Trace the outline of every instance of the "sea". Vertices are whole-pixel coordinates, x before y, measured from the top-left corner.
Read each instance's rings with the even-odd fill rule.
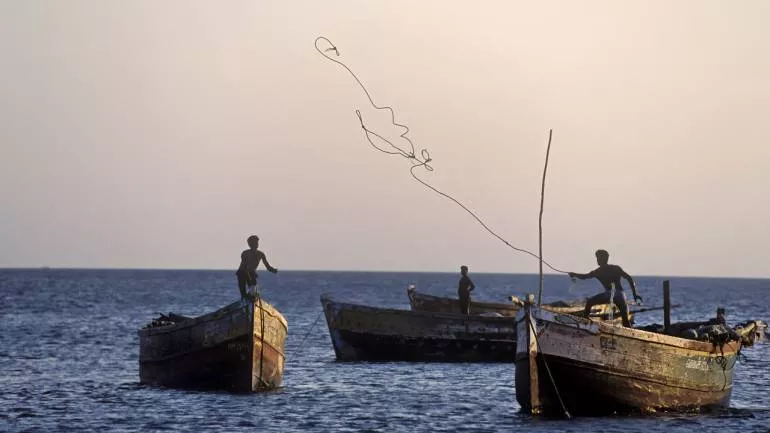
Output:
[[[377,306],[409,309],[406,287],[413,283],[420,292],[456,297],[457,273],[289,271],[260,275],[262,295],[283,313],[289,324],[283,387],[272,392],[248,394],[192,391],[147,387],[139,383],[139,329],[162,312],[194,316],[210,312],[239,299],[233,271],[207,270],[0,269],[0,432],[455,432],[681,432],[770,432],[770,342],[744,349],[735,369],[733,393],[729,409],[697,414],[663,413],[565,419],[541,419],[521,413],[515,397],[514,365],[474,363],[336,362],[319,298],[323,292],[338,300]],[[672,321],[704,320],[714,317],[717,306],[725,307],[728,323],[770,318],[770,279],[650,277],[636,277],[646,307],[661,306],[663,279],[671,280]],[[502,302],[509,296],[538,292],[538,275],[470,273],[475,284],[474,299]],[[545,275],[542,301],[580,299],[600,291],[597,281],[572,282],[565,276]],[[661,310],[637,314],[636,324],[663,323]]]

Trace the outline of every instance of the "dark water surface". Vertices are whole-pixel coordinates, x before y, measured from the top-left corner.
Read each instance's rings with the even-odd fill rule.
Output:
[[[150,388],[138,385],[138,329],[159,313],[202,314],[224,306],[238,298],[231,271],[82,270],[0,270],[0,431],[225,431],[282,432],[305,431],[411,431],[646,432],[770,432],[770,342],[743,350],[746,358],[737,364],[730,408],[720,412],[696,415],[664,414],[575,419],[571,421],[535,419],[520,413],[515,398],[513,364],[336,363],[318,297],[324,291],[339,299],[381,306],[408,308],[405,286],[414,282],[422,292],[454,296],[457,275],[433,273],[291,272],[262,275],[263,296],[284,314],[289,323],[284,388],[271,393],[243,395]],[[702,320],[712,317],[717,305],[725,306],[731,324],[750,319],[770,319],[770,280],[734,279],[672,278],[672,303],[683,305],[672,313],[675,320]],[[536,275],[473,274],[478,299],[503,301],[510,294],[522,295],[537,288]],[[598,284],[586,280],[573,287],[565,276],[546,277],[544,301],[583,297],[597,292]],[[640,277],[639,290],[648,305],[661,305],[661,278]],[[663,321],[660,311],[637,316],[637,325]]]

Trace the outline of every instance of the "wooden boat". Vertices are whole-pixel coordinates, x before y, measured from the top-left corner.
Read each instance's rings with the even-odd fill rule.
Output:
[[[462,314],[458,298],[441,297],[417,292],[415,285],[409,285],[407,289],[407,293],[410,300],[411,309],[415,311],[437,312],[439,313]],[[470,309],[470,315],[476,315],[486,313],[493,313],[505,316],[515,316],[521,306],[513,303],[502,303],[482,302],[471,300]]]
[[[139,331],[140,347],[140,382],[147,385],[202,389],[218,389],[239,392],[248,392],[279,387],[281,383],[284,367],[284,343],[287,333],[287,322],[280,312],[264,300],[258,299],[235,302],[214,312],[193,318],[174,315],[164,316]]]
[[[327,295],[321,295],[321,301],[336,356],[339,361],[429,361],[452,362],[513,362],[515,355],[515,317],[468,316],[452,314],[381,308],[332,301]]]
[[[413,285],[409,285],[407,289],[411,309],[415,311],[442,312],[442,313],[461,314],[459,298],[442,297],[419,293]],[[471,300],[470,309],[470,315],[485,314],[498,314],[504,316],[515,316],[525,303],[518,296],[509,296],[511,302],[505,303],[482,302]],[[564,302],[563,300],[551,303],[543,304],[542,308],[550,311],[565,314],[584,315],[585,301]],[[610,304],[601,304],[593,307],[591,313],[592,317],[596,317],[609,321]],[[615,314],[613,320],[621,321],[618,310],[614,307]],[[629,318],[633,323],[633,311],[629,311]]]
[[[617,412],[672,410],[695,410],[728,405],[732,389],[733,371],[741,341],[698,341],[552,312],[527,304],[517,316],[518,335],[515,374],[516,397],[523,411],[534,414],[548,414],[598,415]]]

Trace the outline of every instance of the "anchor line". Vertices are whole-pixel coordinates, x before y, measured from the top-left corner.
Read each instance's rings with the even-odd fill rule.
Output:
[[[343,62],[333,57],[330,53],[333,52],[335,57],[339,57],[339,50],[329,39],[323,36],[318,36],[315,41],[315,48],[322,56],[344,68],[361,88],[372,107],[378,110],[387,110],[390,115],[390,121],[393,126],[403,129],[399,137],[408,143],[408,149],[401,148],[388,139],[367,127],[360,110],[356,109],[355,114],[358,119],[365,136],[370,145],[381,152],[388,154],[401,156],[408,160],[411,165],[409,171],[412,178],[433,192],[453,202],[466,212],[490,234],[512,250],[526,254],[538,260],[542,260],[542,263],[555,272],[567,274],[568,272],[555,267],[532,252],[522,248],[516,247],[493,230],[472,210],[451,195],[438,189],[422,179],[415,173],[415,169],[422,168],[429,172],[435,171],[430,164],[433,161],[427,149],[422,149],[419,154],[415,154],[415,146],[412,140],[407,136],[410,130],[407,125],[396,122],[394,109],[390,106],[380,106],[376,104],[370,92],[352,69]],[[387,145],[382,147],[375,144],[373,137]],[[329,46],[323,49],[318,45],[322,42]]]
[[[320,311],[315,320],[312,324],[299,344],[299,347],[302,348],[305,341],[310,334],[311,332],[314,328],[318,321],[321,317],[323,313],[323,309],[322,311]]]

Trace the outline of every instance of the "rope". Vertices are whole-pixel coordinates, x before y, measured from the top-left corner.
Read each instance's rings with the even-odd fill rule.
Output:
[[[462,203],[450,195],[441,191],[418,177],[415,173],[416,168],[422,168],[431,173],[434,168],[429,164],[432,160],[427,149],[422,149],[418,156],[415,152],[415,145],[407,135],[410,130],[408,126],[396,122],[393,108],[389,106],[378,106],[374,101],[370,93],[355,73],[344,63],[328,54],[333,51],[337,58],[340,54],[336,46],[326,37],[320,36],[315,39],[315,48],[322,56],[344,68],[353,78],[361,88],[372,106],[378,110],[386,110],[390,113],[391,125],[404,129],[398,136],[409,144],[408,149],[402,148],[375,132],[367,128],[360,111],[356,108],[355,113],[364,132],[366,138],[370,145],[383,153],[402,156],[411,163],[410,174],[415,180],[427,188],[453,202],[475,219],[487,232],[513,250],[519,252],[527,254],[532,257],[541,261],[553,271],[566,274],[567,272],[554,267],[546,261],[541,259],[538,255],[525,249],[514,246],[486,225],[478,215]],[[387,144],[386,148],[378,146],[373,142],[372,136]],[[323,49],[319,46],[319,42],[325,42],[329,46]]]
[[[715,363],[722,368],[723,372],[724,380],[722,391],[726,388],[727,382],[727,377],[726,373],[727,367],[727,359],[724,355],[723,347],[725,342],[722,342],[717,345],[721,354],[715,357]],[[716,352],[717,342],[712,342],[714,348],[714,352]]]
[[[748,357],[742,352],[742,347],[740,348],[736,354],[736,359],[733,364],[733,366],[739,361],[749,363],[750,361]]]
[[[318,315],[315,320],[312,324],[310,328],[306,333],[302,340],[299,344],[300,349],[301,348],[307,338],[312,330],[313,330],[318,321],[323,313],[323,309]]]
[[[527,319],[535,337],[535,340],[537,345],[538,351],[542,356],[543,363],[546,368],[547,373],[555,391],[557,397],[564,413],[567,419],[572,419],[571,415],[568,411],[561,397],[557,386],[554,380],[547,362],[543,353],[540,346],[539,341],[536,330],[532,322],[528,317]]]
[[[260,329],[261,327],[260,336],[260,370],[259,379],[261,384],[266,387],[269,387],[268,383],[264,380],[263,369],[264,349],[265,343],[264,338],[264,334],[265,320],[264,311],[262,303],[261,295],[259,291],[255,285],[255,295],[257,299],[259,304],[260,314]]]

